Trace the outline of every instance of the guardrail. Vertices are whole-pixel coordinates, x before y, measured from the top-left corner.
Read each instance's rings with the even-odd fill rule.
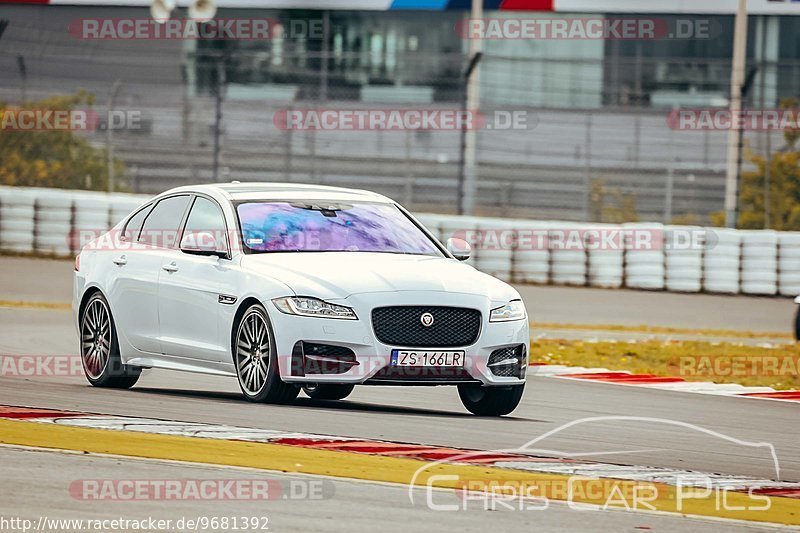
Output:
[[[795,296],[800,294],[800,232],[752,231],[645,223],[619,225],[456,216],[418,213],[417,218],[443,242],[453,236],[463,238],[472,244],[474,252],[468,263],[483,271],[512,282],[617,288],[621,287],[682,292]],[[81,245],[81,232],[95,233],[110,228],[150,197],[145,195],[113,194],[55,189],[0,187],[0,251],[66,256],[76,253]]]

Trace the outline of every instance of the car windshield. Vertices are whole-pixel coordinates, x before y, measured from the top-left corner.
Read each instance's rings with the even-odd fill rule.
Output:
[[[255,253],[274,252],[374,252],[431,255],[442,255],[432,241],[395,205],[374,203],[303,201],[293,202],[259,201],[242,203],[237,206],[245,249]]]

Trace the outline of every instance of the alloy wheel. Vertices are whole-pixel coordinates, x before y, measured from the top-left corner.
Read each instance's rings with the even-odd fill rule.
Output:
[[[236,360],[237,370],[242,386],[248,394],[257,395],[263,388],[269,375],[270,355],[270,335],[265,319],[258,311],[252,310],[245,315],[240,323],[236,340]]]
[[[88,376],[93,379],[99,379],[108,364],[111,348],[111,323],[109,310],[105,302],[99,298],[91,301],[84,312],[81,327],[81,355],[83,365]]]

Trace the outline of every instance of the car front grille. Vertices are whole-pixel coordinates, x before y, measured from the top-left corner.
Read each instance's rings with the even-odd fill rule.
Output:
[[[404,347],[455,347],[468,346],[476,342],[480,333],[482,319],[480,311],[475,309],[439,306],[392,306],[377,308],[372,311],[372,321],[375,334],[379,341],[385,344]],[[424,313],[430,313],[433,317],[433,323],[428,326],[423,325],[421,318]]]
[[[514,377],[523,378],[527,367],[525,344],[503,348],[493,351],[490,356],[488,362],[488,367],[495,376],[502,377]]]

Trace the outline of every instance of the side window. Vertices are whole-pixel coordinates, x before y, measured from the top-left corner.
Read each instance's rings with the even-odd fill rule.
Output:
[[[190,199],[187,195],[166,198],[158,202],[147,217],[138,240],[141,243],[163,248],[171,248],[175,246],[182,219]]]
[[[129,219],[122,234],[122,238],[127,241],[135,242],[138,238],[143,222],[153,205],[148,205],[137,212]]]
[[[227,242],[226,226],[223,214],[218,205],[212,201],[198,196],[195,201],[191,209],[184,231],[184,235],[192,235],[201,232],[208,232],[214,235],[219,249],[228,251]]]

